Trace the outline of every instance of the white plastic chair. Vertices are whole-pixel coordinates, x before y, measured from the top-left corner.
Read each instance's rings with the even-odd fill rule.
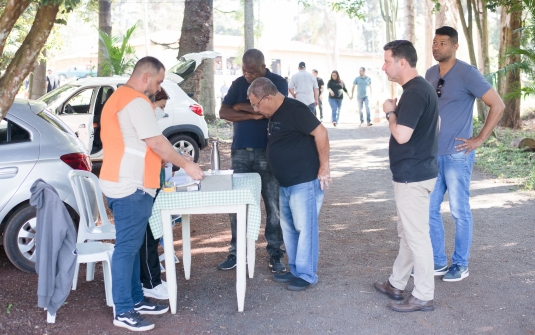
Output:
[[[107,306],[113,307],[112,288],[111,259],[114,249],[114,245],[110,243],[94,242],[89,242],[85,243],[76,243],[77,257],[77,269],[80,263],[85,263],[92,264],[101,261],[103,266],[103,270],[106,300]],[[78,276],[76,274],[73,279],[73,290],[76,290]]]
[[[78,245],[86,241],[115,240],[115,226],[109,222],[104,204],[101,190],[99,186],[98,179],[95,175],[89,172],[78,170],[71,170],[68,175],[70,181],[72,185],[78,208],[80,217],[77,239]],[[88,261],[80,263],[87,263],[86,280],[90,281],[94,279],[94,269],[95,263]],[[73,285],[73,290],[75,290],[79,271],[79,264],[77,264],[75,271]],[[99,218],[102,224],[98,227],[96,224]]]

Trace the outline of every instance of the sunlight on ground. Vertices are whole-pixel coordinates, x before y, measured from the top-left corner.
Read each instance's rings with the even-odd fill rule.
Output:
[[[385,228],[379,228],[375,229],[368,229],[362,230],[363,233],[374,232],[384,231],[388,229]]]

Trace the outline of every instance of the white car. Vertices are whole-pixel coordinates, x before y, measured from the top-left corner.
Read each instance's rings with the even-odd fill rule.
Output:
[[[102,143],[100,137],[100,119],[102,110],[106,101],[117,88],[126,83],[129,77],[91,77],[77,80],[53,90],[39,99],[47,104],[48,108],[72,129],[88,149],[91,154],[91,161],[96,162],[102,161],[103,157]],[[209,137],[208,128],[203,116],[203,108],[178,86],[192,73],[197,69],[204,59],[212,59],[218,56],[218,52],[210,51],[188,54],[183,56],[178,64],[167,71],[166,78],[161,86],[169,96],[165,109],[166,115],[158,121],[161,132],[168,139],[178,152],[190,154],[197,163],[201,150],[207,146]]]

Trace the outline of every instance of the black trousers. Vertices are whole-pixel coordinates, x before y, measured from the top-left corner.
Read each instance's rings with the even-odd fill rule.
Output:
[[[141,268],[140,275],[141,282],[144,288],[151,289],[161,284],[161,275],[158,249],[159,239],[155,239],[150,228],[148,223],[142,246],[140,249],[140,264]],[[157,196],[159,189],[156,195]]]

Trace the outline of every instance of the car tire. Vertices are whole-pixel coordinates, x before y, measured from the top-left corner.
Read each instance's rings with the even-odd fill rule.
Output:
[[[14,212],[10,217],[6,223],[3,242],[5,251],[8,258],[18,269],[26,272],[35,273],[35,264],[36,212],[36,208],[28,204],[26,204]],[[70,213],[75,228],[77,228],[77,221],[75,217],[77,215],[73,209]]]
[[[194,162],[198,162],[200,155],[200,149],[198,144],[192,137],[182,134],[172,136],[169,140],[177,152],[182,153],[189,153],[194,158]],[[180,168],[173,166],[174,172]]]

